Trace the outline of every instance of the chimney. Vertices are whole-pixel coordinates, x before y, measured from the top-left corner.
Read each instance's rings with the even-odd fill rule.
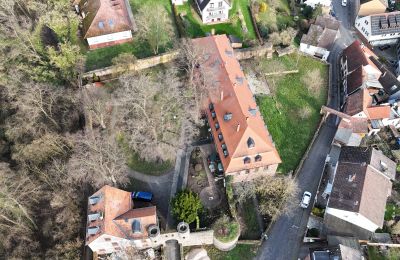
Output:
[[[236,131],[239,132],[240,128],[240,124],[238,122]]]
[[[221,91],[221,93],[220,98],[222,102],[224,96],[223,91]]]
[[[215,35],[215,28],[212,28],[211,31],[211,35]]]

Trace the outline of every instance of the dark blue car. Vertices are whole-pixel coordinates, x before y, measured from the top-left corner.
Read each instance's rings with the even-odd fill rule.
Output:
[[[149,192],[138,191],[136,192],[132,192],[131,194],[131,198],[137,200],[149,202],[152,200],[153,196],[153,194]]]

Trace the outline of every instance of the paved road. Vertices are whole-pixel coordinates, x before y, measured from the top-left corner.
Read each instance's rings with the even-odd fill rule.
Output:
[[[263,242],[257,255],[256,259],[286,260],[297,259],[302,245],[302,240],[304,236],[311,208],[304,210],[299,207],[295,207],[291,213],[278,218],[268,233],[269,239]],[[322,174],[325,162],[326,156],[329,151],[336,130],[335,117],[330,116],[326,122],[322,126],[306,160],[298,175],[299,192],[296,196],[296,200],[300,202],[302,194],[305,190],[309,191],[315,196],[320,178]],[[340,38],[336,41],[329,58],[331,66],[331,83],[329,91],[329,106],[337,109],[342,102],[341,93],[339,86],[340,69],[339,64],[340,56],[343,49],[353,42],[355,33],[351,30],[355,17],[355,8],[353,1],[348,1],[349,5],[346,7],[342,7],[339,0],[334,1],[334,9],[336,16],[341,22],[340,30],[341,34]]]

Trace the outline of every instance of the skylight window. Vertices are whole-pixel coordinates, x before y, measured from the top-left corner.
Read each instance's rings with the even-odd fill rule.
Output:
[[[101,21],[98,23],[98,27],[101,29],[104,29],[104,23],[105,22]]]

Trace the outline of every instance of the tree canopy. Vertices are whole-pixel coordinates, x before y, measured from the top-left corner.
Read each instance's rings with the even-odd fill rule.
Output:
[[[172,202],[172,211],[175,216],[179,221],[183,221],[190,224],[195,221],[203,207],[200,199],[198,195],[192,191],[185,190],[180,192],[173,198]]]

